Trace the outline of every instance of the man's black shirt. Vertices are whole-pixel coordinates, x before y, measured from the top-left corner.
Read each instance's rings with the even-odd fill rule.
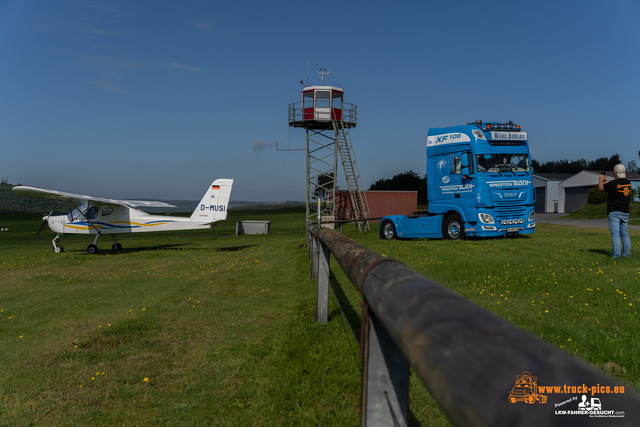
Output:
[[[607,209],[607,213],[616,212],[629,213],[630,196],[631,188],[631,184],[629,180],[625,178],[620,178],[604,184],[604,189],[608,192]]]

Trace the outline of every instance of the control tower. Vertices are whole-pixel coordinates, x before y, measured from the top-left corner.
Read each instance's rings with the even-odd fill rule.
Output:
[[[355,105],[343,102],[344,90],[333,86],[324,86],[324,74],[323,76],[323,86],[305,86],[302,91],[302,101],[290,104],[288,111],[288,122],[290,127],[306,129],[306,209],[307,221],[317,221],[319,208],[321,216],[335,217],[336,210],[332,203],[326,203],[336,201],[336,192],[338,161],[339,155],[346,180],[354,219],[368,219],[369,209],[364,193],[359,171],[350,137],[349,130],[357,125],[357,109]],[[368,221],[356,223],[360,230],[369,228]]]

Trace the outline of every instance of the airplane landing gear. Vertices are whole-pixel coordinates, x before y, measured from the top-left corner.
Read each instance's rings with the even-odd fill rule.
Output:
[[[89,254],[93,254],[97,253],[98,249],[96,245],[97,241],[100,236],[100,234],[97,234],[94,240],[93,244],[92,244],[87,247],[87,251]]]
[[[114,243],[112,246],[112,250],[116,252],[120,251],[123,249],[121,244],[117,243],[115,234],[113,235]]]
[[[57,244],[58,240],[60,239],[60,235],[56,233],[56,237],[52,240],[53,245],[53,249],[54,253],[60,253],[64,251],[64,248],[60,245]]]

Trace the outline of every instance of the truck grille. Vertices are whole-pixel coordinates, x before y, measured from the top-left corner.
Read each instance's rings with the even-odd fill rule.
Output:
[[[511,219],[524,218],[526,211],[526,207],[518,204],[518,205],[507,202],[503,202],[501,203],[497,203],[495,210],[496,216],[496,220],[499,221],[507,220]]]

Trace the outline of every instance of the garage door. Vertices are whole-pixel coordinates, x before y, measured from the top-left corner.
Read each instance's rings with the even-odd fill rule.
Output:
[[[565,207],[564,211],[567,213],[573,212],[578,209],[586,205],[588,200],[588,192],[593,186],[586,186],[584,187],[577,187],[565,188]]]
[[[543,213],[545,212],[546,192],[546,187],[537,187],[535,188],[537,196],[536,200],[534,204],[534,208],[535,212]]]

